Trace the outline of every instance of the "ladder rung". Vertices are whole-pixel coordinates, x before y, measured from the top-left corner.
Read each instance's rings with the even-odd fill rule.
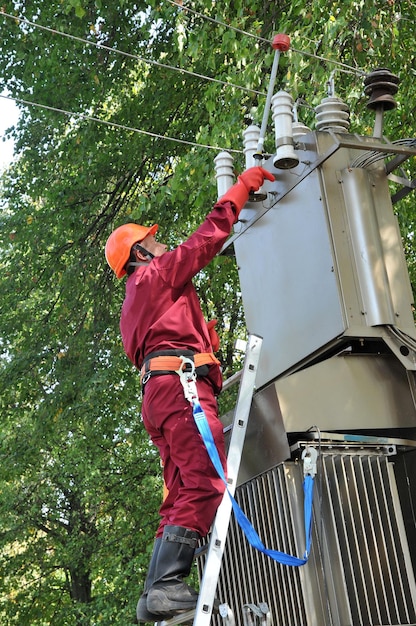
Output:
[[[189,624],[193,623],[194,617],[197,609],[192,609],[192,610],[182,613],[162,622],[156,622],[157,626],[172,626],[178,624]]]
[[[156,626],[172,626],[182,624],[191,624],[193,621],[196,613],[196,609],[195,609],[182,613],[167,620],[160,622],[156,622]],[[229,626],[235,626],[234,614],[226,603],[220,605],[218,610],[219,614],[223,619],[225,624]]]

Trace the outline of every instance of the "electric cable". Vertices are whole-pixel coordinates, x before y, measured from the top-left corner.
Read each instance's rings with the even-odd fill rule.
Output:
[[[203,14],[180,3],[176,0],[166,0],[171,4],[176,6],[184,11],[188,11],[196,15],[201,18],[239,33],[257,40],[261,42],[270,44],[271,42],[267,39],[260,37],[249,32],[227,24],[219,20]],[[317,59],[321,61],[338,66],[341,72],[342,71],[356,75],[365,75],[366,72],[339,61],[328,59],[325,57],[304,51],[296,49],[291,46],[290,50],[296,53]]]
[[[373,150],[374,151],[366,152],[359,156],[351,163],[350,168],[365,168],[370,166],[378,161],[383,160],[396,154],[395,152],[384,152]],[[392,141],[391,145],[406,146],[412,147],[416,145],[416,138],[406,138]]]
[[[186,140],[171,137],[166,135],[162,135],[148,131],[143,130],[106,120],[93,116],[81,113],[73,112],[58,108],[38,103],[15,97],[11,97],[1,94],[0,93],[0,98],[17,102],[26,105],[33,106],[62,114],[64,114],[69,117],[75,117],[84,120],[92,121],[110,126],[116,128],[149,136],[153,138],[165,140],[173,142],[192,146],[192,147],[208,149],[219,151],[224,151],[241,154],[242,150],[227,148],[194,142]]]
[[[9,14],[0,8],[0,13],[4,16],[38,29],[68,38],[86,45],[117,54],[148,64],[167,69],[191,76],[227,87],[231,87],[249,93],[265,96],[266,93],[205,75],[159,62],[151,59],[147,59],[100,43],[91,41],[71,34],[48,27],[18,16]],[[185,7],[174,0],[167,0],[172,4],[183,10],[189,11],[201,18],[254,39],[261,42],[270,44],[269,40],[258,36],[205,15],[190,8]],[[329,59],[325,57],[304,51],[291,47],[292,51],[327,63],[335,65],[342,71],[359,75],[365,75],[364,70],[359,70],[341,62]]]
[[[219,84],[226,87],[231,87],[249,93],[263,96],[267,95],[263,92],[201,74],[159,62],[152,59],[148,59],[96,42],[45,26],[21,17],[7,13],[1,7],[0,12],[4,17],[12,19],[21,23],[56,35],[60,35],[88,46],[92,46],[98,49],[103,50],[124,56],[141,62],[195,77],[200,79]],[[236,27],[232,26],[221,21],[184,6],[175,0],[167,0],[173,5],[185,11],[191,12],[201,18],[254,39],[261,42],[271,44],[268,40]],[[304,51],[298,50],[292,47],[291,51],[331,64],[336,65],[342,71],[352,73],[356,75],[365,75],[364,70],[359,70],[341,62],[329,59],[325,57]]]
[[[159,62],[152,59],[147,59],[134,54],[130,53],[96,42],[90,41],[86,39],[36,23],[26,19],[6,13],[3,9],[0,9],[0,14],[5,17],[13,19],[30,26],[53,34],[62,36],[80,43],[113,53],[148,64],[167,69],[208,81],[219,84],[223,86],[230,87],[246,92],[264,96],[266,93],[232,83],[187,70]]]
[[[86,45],[117,54],[145,63],[178,72],[226,86],[263,96],[265,93],[204,75],[149,59],[144,58],[115,48],[42,25],[24,18],[6,13],[4,9],[0,9],[0,14],[15,21],[53,34],[62,36]],[[219,150],[225,149],[219,147],[170,137],[105,120],[90,115],[73,112],[20,98],[14,98],[0,94],[0,97],[30,106],[41,108],[84,120],[88,120],[125,130],[150,136],[156,138],[196,147]],[[183,10],[189,11],[204,19],[262,42],[270,43],[268,40],[210,17],[184,6],[173,0],[167,1]],[[365,72],[359,71],[345,64],[316,55],[291,48],[291,50],[341,67],[356,74]],[[226,149],[230,152],[241,153],[241,150]]]

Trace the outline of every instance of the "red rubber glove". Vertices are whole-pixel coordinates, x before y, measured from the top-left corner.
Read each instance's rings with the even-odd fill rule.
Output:
[[[273,175],[265,169],[259,166],[255,166],[244,171],[238,178],[237,183],[230,188],[218,201],[219,202],[229,201],[233,203],[236,213],[236,219],[237,219],[241,210],[246,203],[249,197],[249,193],[256,191],[262,186],[265,178],[273,183],[275,179]]]
[[[207,327],[213,352],[217,352],[219,350],[220,346],[220,340],[217,332],[215,328],[215,326],[217,323],[217,319],[214,319],[208,322],[207,323]]]

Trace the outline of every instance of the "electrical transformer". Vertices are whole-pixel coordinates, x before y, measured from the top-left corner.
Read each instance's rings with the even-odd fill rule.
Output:
[[[412,181],[394,172],[416,153],[415,139],[389,140],[382,136],[383,112],[394,108],[398,80],[387,70],[377,70],[365,80],[375,118],[374,136],[350,134],[348,107],[331,93],[316,109],[316,130],[294,121],[288,137],[287,118],[279,127],[279,115],[292,102],[289,93],[277,92],[272,102],[276,133],[276,153],[263,158],[261,165],[273,174],[276,182],[265,181],[263,188],[251,196],[222,253],[236,255],[248,332],[262,337],[262,349],[235,497],[268,547],[301,556],[306,541],[303,520],[302,451],[313,446],[318,452],[313,502],[312,547],[307,564],[299,568],[282,565],[251,548],[235,521],[231,522],[218,585],[219,600],[230,605],[238,624],[268,623],[278,626],[375,626],[416,624],[416,378],[416,337],[412,292],[398,224],[392,205],[415,187]],[[216,160],[219,195],[233,183],[231,155],[222,152]],[[259,163],[256,148],[260,129],[253,125],[243,133],[247,168]],[[398,186],[392,197],[391,180]]]

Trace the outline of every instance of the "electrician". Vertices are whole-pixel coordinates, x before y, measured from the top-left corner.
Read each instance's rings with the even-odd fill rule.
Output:
[[[240,174],[237,182],[217,202],[200,227],[183,243],[171,251],[155,238],[158,225],[148,227],[131,223],[120,226],[108,238],[105,249],[106,259],[118,278],[128,275],[120,323],[123,346],[128,357],[141,373],[143,389],[142,419],[149,436],[158,449],[161,457],[167,494],[160,508],[160,518],[143,593],[137,605],[137,619],[139,623],[160,621],[196,607],[198,593],[182,580],[189,575],[197,542],[208,533],[225,488],[210,460],[193,418],[192,407],[185,397],[178,373],[184,362],[182,357],[192,358],[196,369],[196,383],[199,401],[205,413],[225,471],[226,463],[222,425],[218,417],[217,398],[222,386],[222,377],[219,362],[213,354],[218,347],[218,337],[212,323],[205,322],[192,278],[213,259],[222,247],[248,198],[250,193],[259,189],[266,178],[271,181],[275,178],[262,167],[253,167]]]

